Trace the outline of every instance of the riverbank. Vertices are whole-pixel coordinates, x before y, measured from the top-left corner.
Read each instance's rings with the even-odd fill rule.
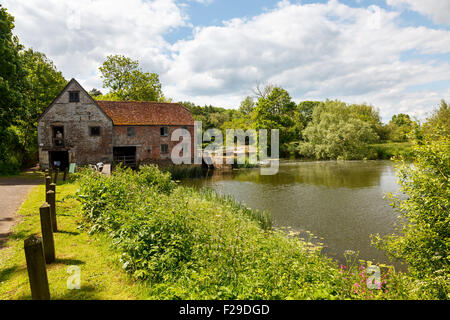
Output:
[[[261,216],[251,210],[210,193],[202,194],[192,189],[178,186],[154,169],[146,172],[116,171],[110,178],[91,172],[83,174],[79,180],[57,186],[58,219],[62,232],[55,234],[57,262],[48,266],[51,295],[55,299],[393,299],[428,298],[409,291],[410,280],[404,275],[382,265],[383,290],[364,290],[366,273],[355,256],[350,256],[347,264],[341,267],[330,259],[320,254],[320,248],[286,233],[271,230],[269,225],[261,224]],[[8,248],[1,253],[0,276],[0,299],[30,299],[23,250],[23,239],[39,231],[38,208],[43,200],[43,185],[33,190],[19,212],[23,219],[15,229]],[[82,281],[81,290],[66,290],[67,265],[80,265]],[[78,200],[73,195],[80,189]]]
[[[299,232],[310,231],[323,239],[325,254],[345,264],[343,253],[347,250],[358,252],[361,259],[388,264],[395,263],[396,268],[401,267],[400,263],[393,262],[380,250],[371,245],[371,234],[394,234],[397,216],[385,195],[390,192],[397,193],[399,189],[393,161],[378,160],[356,161],[310,161],[284,160],[279,163],[278,174],[264,177],[258,169],[231,170],[226,172],[218,171],[207,177],[181,180],[179,184],[197,189],[210,188],[223,195],[228,195],[252,208],[270,211],[275,227],[289,227]]]
[[[401,157],[407,160],[412,160],[414,155],[413,148],[413,142],[388,142],[373,144],[369,146],[376,156],[376,159],[383,160],[388,160],[394,157],[398,158]]]

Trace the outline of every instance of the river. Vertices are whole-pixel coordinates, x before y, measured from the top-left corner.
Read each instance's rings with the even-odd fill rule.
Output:
[[[383,235],[393,233],[397,217],[388,200],[383,198],[386,193],[399,191],[393,163],[389,161],[337,161],[315,162],[281,161],[278,175],[268,176],[260,175],[260,169],[241,169],[230,172],[216,173],[209,177],[183,180],[181,184],[196,187],[209,187],[221,194],[228,194],[251,208],[270,211],[275,227],[290,227],[299,232],[310,231],[325,245],[323,253],[344,263],[344,252],[349,249],[359,253],[359,259],[391,264],[383,252],[371,246],[370,235],[378,233]],[[399,263],[393,263],[399,268]]]

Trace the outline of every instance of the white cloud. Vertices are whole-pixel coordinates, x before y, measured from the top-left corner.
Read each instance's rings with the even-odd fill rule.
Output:
[[[180,40],[172,45],[164,40],[165,34],[176,28],[190,26],[189,18],[182,13],[182,4],[173,0],[113,0],[80,0],[74,8],[55,0],[43,0],[27,1],[3,0],[10,13],[16,17],[16,32],[23,43],[47,54],[64,73],[67,78],[76,77],[88,89],[101,86],[98,68],[107,54],[120,53],[140,60],[146,70],[159,73],[165,95],[176,100],[188,100],[201,104],[210,104],[227,107],[236,107],[245,96],[251,94],[251,89],[257,81],[275,83],[287,89],[296,100],[336,98],[352,103],[367,102],[379,107],[385,120],[395,113],[402,112],[422,116],[438,104],[441,98],[449,99],[450,88],[431,90],[429,84],[437,81],[450,83],[450,63],[439,55],[450,55],[450,31],[418,27],[401,27],[397,21],[398,13],[375,6],[364,8],[352,8],[333,0],[325,4],[294,4],[284,0],[273,9],[251,18],[236,18],[215,26],[194,27],[191,39]],[[410,52],[414,52],[415,60],[407,57]],[[429,89],[413,90],[421,87]]]
[[[407,104],[412,114],[416,113],[423,114],[448,92],[421,92],[423,98],[414,100],[417,94],[408,93],[408,87],[421,85],[434,81],[450,80],[450,64],[443,62],[404,61],[402,53],[413,50],[419,54],[444,54],[450,52],[450,32],[417,27],[400,28],[396,23],[397,13],[387,11],[375,6],[367,8],[350,8],[336,1],[331,1],[327,4],[300,5],[284,2],[276,9],[248,20],[234,19],[219,26],[196,28],[193,40],[180,41],[173,46],[174,59],[164,77],[170,85],[166,88],[172,96],[182,99],[199,96],[201,102],[212,96],[228,106],[238,106],[238,100],[232,101],[231,97],[242,97],[251,93],[251,88],[258,81],[272,82],[287,88],[296,100],[311,99],[339,98],[351,102],[368,102],[379,106],[385,120]]]
[[[142,0],[79,0],[75,2],[55,0],[41,0],[27,1],[3,0],[5,6],[12,15],[16,17],[16,27],[15,31],[19,36],[21,42],[47,54],[64,73],[67,78],[75,77],[79,78],[83,84],[89,87],[99,86],[98,68],[108,54],[120,53],[143,61],[146,67],[160,73],[164,72],[170,62],[167,52],[169,45],[164,39],[164,34],[174,28],[187,25],[187,19],[178,7],[174,0],[154,0],[150,1]]]
[[[445,24],[450,25],[450,1],[448,0],[392,0],[386,0],[388,5],[395,7],[406,7],[410,9],[432,18],[435,23],[441,24]]]
[[[211,4],[214,0],[187,0],[190,2],[196,2],[202,4],[207,5]]]

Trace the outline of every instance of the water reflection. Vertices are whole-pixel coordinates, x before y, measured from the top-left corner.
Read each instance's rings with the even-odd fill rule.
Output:
[[[273,176],[262,176],[258,169],[236,170],[230,173],[215,174],[210,178],[186,180],[183,184],[200,187],[208,186],[223,194],[230,194],[250,207],[271,212],[275,225],[282,227],[290,226],[297,230],[308,230],[323,238],[326,246],[325,252],[339,260],[343,260],[343,252],[348,249],[360,252],[360,258],[382,262],[388,262],[384,254],[370,245],[370,234],[387,234],[393,232],[396,219],[393,210],[383,196],[388,192],[398,192],[394,168],[390,161],[331,161],[327,162],[281,162],[279,173]]]
[[[358,188],[375,186],[380,184],[380,172],[378,163],[372,161],[364,162],[364,166],[359,162],[352,162],[337,161],[333,162],[291,162],[281,163],[278,175],[266,176],[260,175],[259,169],[249,170],[242,172],[238,172],[234,171],[231,175],[224,173],[218,175],[216,179],[231,179],[241,181],[249,181],[257,183],[273,184],[277,185],[298,183],[324,186],[334,188],[344,187],[349,188]]]

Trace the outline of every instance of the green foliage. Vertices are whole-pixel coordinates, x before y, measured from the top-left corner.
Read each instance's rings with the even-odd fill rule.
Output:
[[[147,281],[147,297],[153,299],[331,299],[360,298],[351,291],[356,275],[342,275],[334,263],[320,254],[320,246],[298,239],[296,233],[289,234],[271,229],[271,220],[267,214],[250,209],[228,197],[221,197],[209,190],[198,191],[173,185],[168,174],[160,174],[155,167],[144,168],[140,172],[118,169],[110,177],[88,170],[82,171],[79,175],[80,190],[78,194],[83,210],[83,225],[92,233],[104,233],[108,235],[112,246],[119,251],[123,268],[135,278]],[[383,292],[377,298],[385,298]]]
[[[284,146],[285,144],[297,139],[300,135],[302,124],[296,113],[296,104],[292,100],[288,92],[280,87],[274,87],[267,91],[265,95],[260,97],[252,114],[255,129],[279,129],[280,131],[279,140],[280,146]],[[281,154],[284,154],[284,150],[280,149]]]
[[[28,102],[25,90],[28,86],[26,78],[26,71],[19,53],[22,48],[17,37],[13,35],[12,31],[14,27],[14,18],[9,14],[5,8],[0,5],[0,94],[0,128],[6,128],[19,116],[24,112],[24,108]]]
[[[322,103],[319,101],[303,101],[298,104],[298,111],[301,113],[302,117],[303,126],[305,129],[307,125],[312,121],[313,113],[314,109]]]
[[[21,58],[27,71],[27,78],[30,84],[30,87],[28,91],[28,96],[30,99],[31,105],[28,111],[31,121],[35,124],[38,117],[63,89],[67,83],[61,72],[57,70],[57,69],[53,62],[43,53],[30,49],[28,49],[20,53]]]
[[[430,136],[434,134],[435,135],[450,135],[450,105],[443,99],[440,106],[435,110],[431,116],[424,125],[424,130],[426,134]]]
[[[2,138],[0,142],[0,175],[15,174],[20,167],[22,159],[17,157],[21,155],[16,152],[21,149],[20,139],[16,128],[12,126],[6,128],[0,128],[0,135]]]
[[[342,102],[328,100],[315,108],[313,114],[313,119],[303,132],[305,142],[300,143],[298,149],[300,154],[307,157],[318,159],[341,159],[348,160],[368,158],[374,157],[370,152],[369,144],[376,142],[379,138],[369,121],[363,121],[367,113],[365,107],[362,114],[360,106],[353,105],[349,106]]]
[[[14,175],[19,173],[20,166],[21,166],[19,161],[14,157],[11,157],[6,160],[2,161],[0,161],[0,176],[5,175]]]
[[[393,142],[383,142],[385,143],[374,144],[370,144],[370,148],[374,150],[375,159],[385,160],[389,160],[393,158],[402,158],[406,160],[412,160],[414,153],[412,147],[412,143],[408,142],[397,143]]]
[[[61,72],[57,70],[53,62],[42,53],[28,49],[20,53],[21,58],[27,71],[27,79],[29,83],[29,88],[27,92],[29,103],[24,113],[17,122],[22,142],[23,154],[23,165],[30,165],[35,163],[37,159],[37,122],[38,118],[42,113],[50,104],[61,91],[67,83]]]
[[[101,91],[95,88],[94,88],[89,91],[89,95],[91,95],[91,97],[98,97],[103,95]]]
[[[0,59],[0,137],[0,164],[3,174],[16,172],[18,168],[32,164],[37,160],[37,118],[42,112],[59,93],[66,83],[61,73],[57,71],[53,63],[44,54],[29,49],[23,51],[17,37],[12,34],[14,20],[0,4]]]
[[[26,113],[29,102],[26,92],[28,89],[29,84],[26,78],[26,70],[19,53],[22,48],[17,37],[13,35],[12,31],[14,27],[14,19],[0,4],[0,105],[0,174],[11,174],[16,173],[21,163],[23,155],[20,153],[23,149],[20,143],[20,139],[14,126]]]
[[[202,121],[202,130],[205,131],[212,128],[223,129],[234,129],[234,126],[229,126],[230,121],[234,121],[236,119],[242,119],[242,114],[237,110],[221,108],[212,106],[213,105],[198,106],[191,102],[180,102],[188,109],[189,109],[193,117],[197,121]],[[248,119],[246,121],[248,124]]]
[[[228,195],[221,195],[217,194],[214,190],[206,188],[201,190],[200,193],[203,198],[213,203],[220,204],[228,208],[232,211],[241,215],[245,216],[258,223],[261,228],[268,231],[272,230],[272,221],[271,216],[268,212],[259,210],[251,209],[240,203],[235,200],[232,196]]]
[[[389,131],[388,135],[388,139],[397,142],[403,142],[409,140],[409,135],[414,129],[416,125],[410,118],[409,115],[400,113],[401,114],[394,115],[388,125],[388,129]]]
[[[255,103],[252,97],[248,96],[240,103],[239,110],[242,114],[247,115],[251,114],[255,107]]]
[[[108,96],[109,99],[114,100],[154,101],[159,101],[163,98],[159,76],[155,73],[143,72],[139,67],[139,61],[131,59],[122,55],[109,55],[106,59],[103,64],[99,69],[102,75],[103,83],[103,87],[111,90],[109,94],[112,98]],[[107,99],[106,97],[97,96],[96,100]]]
[[[402,191],[407,197],[401,197],[390,194],[392,204],[403,219],[397,234],[383,238],[375,237],[376,243],[394,257],[404,259],[409,265],[411,275],[416,279],[422,289],[426,289],[442,299],[450,299],[450,136],[442,136],[438,139],[421,141],[414,147],[415,156],[413,164],[398,162],[398,175]]]

